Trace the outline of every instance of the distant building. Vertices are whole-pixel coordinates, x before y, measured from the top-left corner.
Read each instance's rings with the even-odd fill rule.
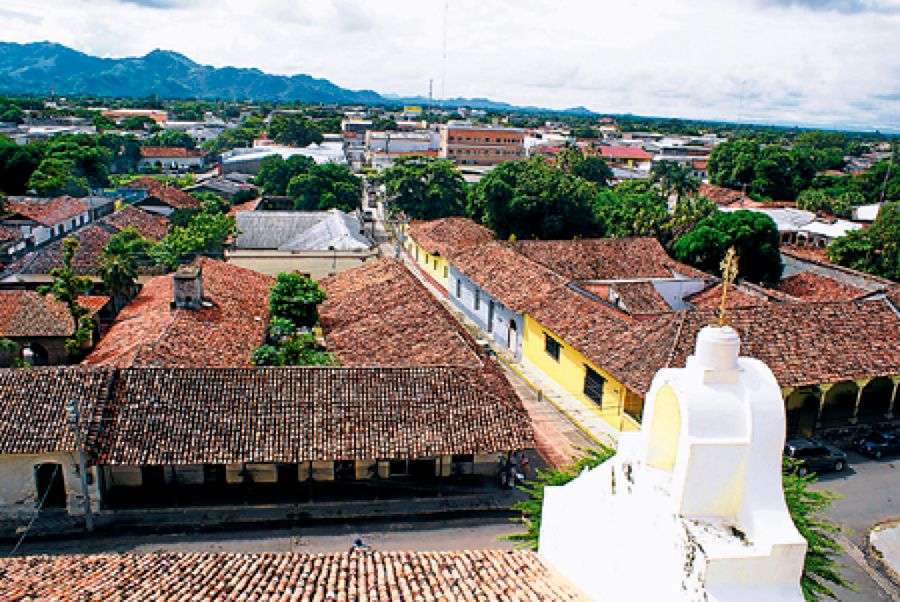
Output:
[[[507,161],[516,161],[525,159],[525,149],[524,144],[525,130],[521,129],[482,126],[466,123],[451,123],[440,127],[440,149],[439,156],[461,165],[471,165],[492,166]]]
[[[138,169],[143,170],[155,167],[173,171],[180,171],[203,168],[206,164],[207,152],[200,149],[193,149],[174,147],[156,147],[144,146],[140,148],[141,157],[138,162]]]
[[[62,196],[54,198],[10,197],[9,213],[2,218],[2,225],[19,230],[28,248],[38,246],[55,239],[89,222],[91,218],[90,205],[81,200],[68,196]]]

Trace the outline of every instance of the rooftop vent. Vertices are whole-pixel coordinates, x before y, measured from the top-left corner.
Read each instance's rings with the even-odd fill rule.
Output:
[[[175,307],[194,309],[199,309],[202,301],[202,268],[199,266],[183,266],[178,269],[173,276],[174,301],[173,302]]]

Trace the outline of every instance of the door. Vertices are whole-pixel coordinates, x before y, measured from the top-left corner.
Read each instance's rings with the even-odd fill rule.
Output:
[[[509,323],[508,334],[507,348],[511,350],[515,353],[517,353],[518,342],[518,338],[517,323],[514,319],[510,319]]]
[[[488,307],[488,312],[487,323],[488,333],[493,333],[493,326],[495,310],[495,301],[491,300]]]
[[[603,388],[606,380],[598,373],[589,367],[585,366],[586,371],[585,375],[584,394],[595,403],[602,410]]]
[[[46,463],[35,467],[35,476],[37,488],[37,498],[39,503],[43,500],[42,508],[66,508],[66,497],[62,465],[54,463]]]

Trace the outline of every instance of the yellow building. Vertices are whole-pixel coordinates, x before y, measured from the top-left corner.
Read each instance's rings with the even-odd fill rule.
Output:
[[[467,218],[453,217],[426,222],[411,224],[406,230],[405,248],[424,276],[446,296],[448,292],[449,264],[447,258],[452,253],[476,244],[496,239],[494,233],[488,229]]]

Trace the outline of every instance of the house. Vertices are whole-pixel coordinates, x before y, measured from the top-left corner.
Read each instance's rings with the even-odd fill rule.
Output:
[[[525,149],[524,144],[525,130],[521,129],[475,125],[467,122],[453,122],[440,126],[440,158],[450,160],[461,165],[493,166],[503,162],[521,160],[525,159]]]
[[[420,270],[443,294],[447,295],[449,272],[448,257],[453,253],[469,246],[496,239],[492,231],[467,218],[453,217],[420,223],[414,223],[408,226],[405,232],[405,248]]]
[[[473,550],[469,551],[315,554],[214,554],[208,553],[51,556],[1,559],[0,563],[9,595],[17,599],[48,597],[62,601],[70,601],[89,593],[99,599],[114,599],[125,590],[136,599],[148,599],[161,595],[168,599],[227,599],[240,596],[255,599],[277,592],[278,599],[310,600],[333,595],[337,600],[353,600],[363,592],[372,592],[366,599],[411,602],[424,595],[450,600],[480,600],[586,602],[588,598],[552,569],[533,551]]]
[[[145,238],[156,242],[168,234],[169,226],[168,220],[161,216],[151,214],[134,206],[127,207],[71,232],[66,238],[73,238],[79,243],[73,262],[73,271],[76,275],[93,277],[95,283],[102,282],[95,273],[103,252],[112,236],[129,227],[134,228]],[[63,239],[57,239],[40,248],[27,253],[6,266],[0,286],[4,288],[32,288],[52,281],[50,274],[53,269],[63,266]],[[154,271],[150,266],[144,266],[141,271]]]
[[[34,291],[24,290],[1,290],[0,295],[0,338],[11,340],[18,346],[15,354],[0,353],[0,366],[9,367],[15,358],[34,365],[57,365],[66,363],[67,356],[65,348],[65,341],[75,334],[75,324],[65,304],[54,299],[52,295],[43,296]],[[109,298],[102,296],[78,296],[77,303],[89,310],[88,316],[94,323],[94,341],[99,333],[101,316],[108,308]],[[105,313],[107,320],[110,313]]]
[[[619,146],[597,145],[599,146],[587,147],[584,149],[587,154],[595,154],[601,157],[612,167],[624,167],[639,168],[648,170],[653,157],[651,154],[639,148],[624,146]]]
[[[148,189],[143,197],[133,202],[132,205],[145,211],[167,217],[171,215],[175,210],[182,209],[200,209],[202,201],[181,190],[171,186],[163,186],[150,189]]]
[[[238,233],[225,253],[226,261],[231,264],[275,276],[282,272],[297,272],[315,281],[356,267],[379,256],[378,246],[364,233],[364,226],[355,214],[344,213],[337,209],[314,212],[244,210],[234,207]],[[255,210],[259,201],[251,201]]]
[[[18,230],[24,239],[27,248],[33,248],[55,239],[91,221],[90,206],[83,201],[66,195],[54,198],[14,197],[9,198],[9,213],[0,220],[4,226]]]
[[[137,170],[145,170],[149,168],[161,168],[166,171],[182,171],[200,169],[206,166],[207,152],[201,149],[191,149],[179,147],[163,147],[141,146],[140,151],[140,158],[137,166]]]
[[[808,272],[822,276],[857,289],[861,289],[870,293],[886,291],[895,287],[896,283],[886,279],[832,263],[825,257],[822,249],[817,247],[808,247],[782,246],[780,250],[784,266],[783,281],[798,273]]]
[[[205,179],[201,182],[184,188],[183,190],[188,193],[210,193],[215,194],[226,200],[231,201],[238,192],[246,190],[253,190],[253,185],[247,182],[246,174],[231,173],[224,176],[219,176]]]
[[[0,262],[0,266],[5,267],[7,261],[12,259],[27,248],[27,243],[24,236],[20,230],[16,228],[4,225],[0,222],[0,255],[3,259]]]
[[[270,276],[200,256],[191,266],[180,269],[173,274],[159,276],[146,281],[141,291],[119,314],[106,335],[89,355],[83,360],[83,364],[121,367],[144,366],[203,368],[212,367],[249,367],[251,351],[264,343],[269,318],[268,293],[275,280]]]

